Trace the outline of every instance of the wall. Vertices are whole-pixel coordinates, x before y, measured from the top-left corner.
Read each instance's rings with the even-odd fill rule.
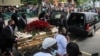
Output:
[[[21,5],[21,4],[20,0],[0,0],[0,6],[6,6],[13,5],[11,6]]]

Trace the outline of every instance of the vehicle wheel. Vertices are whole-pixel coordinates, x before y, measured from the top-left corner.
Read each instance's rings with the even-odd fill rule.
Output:
[[[95,30],[93,28],[92,31],[90,35],[90,36],[94,36],[95,34]]]

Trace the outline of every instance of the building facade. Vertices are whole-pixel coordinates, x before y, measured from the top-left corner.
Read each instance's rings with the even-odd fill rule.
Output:
[[[67,1],[69,0],[53,0],[53,2],[57,7],[59,3],[65,3],[69,4],[69,3],[74,5],[75,3],[75,1],[74,0],[70,0],[70,2]]]
[[[14,6],[21,5],[21,0],[0,0],[0,6]]]

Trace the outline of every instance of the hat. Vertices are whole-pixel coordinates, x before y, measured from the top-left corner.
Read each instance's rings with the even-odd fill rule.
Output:
[[[45,38],[42,44],[42,48],[45,49],[46,49],[54,45],[55,43],[56,45],[56,40],[54,38],[48,37],[49,38]]]

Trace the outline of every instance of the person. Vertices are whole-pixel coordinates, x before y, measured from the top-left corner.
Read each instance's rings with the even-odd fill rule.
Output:
[[[25,28],[27,24],[27,19],[25,13],[23,13],[22,12],[21,17],[19,20],[19,26],[20,30],[26,29]]]
[[[3,28],[5,24],[4,19],[4,15],[2,13],[2,7],[0,7],[0,35],[2,32]]]
[[[18,23],[19,19],[18,10],[14,10],[16,11],[11,15],[11,20],[14,20],[15,24],[14,26],[13,24],[14,31],[15,29],[16,25],[19,30],[19,21]]]
[[[70,14],[71,14],[71,9],[70,8],[72,7],[68,6],[65,8],[65,11],[67,14],[66,18],[68,19]]]
[[[16,23],[12,20],[9,20],[8,23],[9,24],[5,27],[4,28],[2,32],[2,42],[1,40],[2,44],[1,47],[2,45],[1,51],[2,53],[6,51],[8,48],[11,52],[12,50],[13,44],[17,42],[16,41],[19,39],[15,36],[14,35],[13,27],[12,26]]]
[[[59,27],[63,27],[63,26],[67,29],[68,28],[66,16],[65,18],[64,15],[61,15],[61,18],[59,23]]]
[[[2,56],[14,56],[13,52],[12,52],[8,50],[6,51],[5,52],[0,55]]]
[[[45,38],[42,44],[42,50],[39,52],[38,52],[32,56],[54,56],[52,55],[56,56],[57,54],[55,50],[57,50],[57,46],[56,41],[55,39],[51,37],[46,37],[48,38]]]
[[[76,43],[75,43],[72,42],[68,43],[66,48],[67,54],[66,56],[82,56],[82,52],[81,54],[79,47]]]
[[[44,17],[46,13],[47,12],[43,11],[39,14],[39,18],[38,16],[39,20],[44,20]]]
[[[60,56],[64,56],[67,52],[66,53],[66,48],[68,41],[66,37],[66,31],[64,27],[59,27],[58,30],[58,34],[57,34],[53,37],[56,39],[58,48],[57,52]]]
[[[5,25],[4,19],[4,15],[2,13],[2,7],[0,7],[0,49],[3,47],[1,46],[2,44],[1,40],[2,42],[2,37],[1,34],[2,36],[2,31]]]

